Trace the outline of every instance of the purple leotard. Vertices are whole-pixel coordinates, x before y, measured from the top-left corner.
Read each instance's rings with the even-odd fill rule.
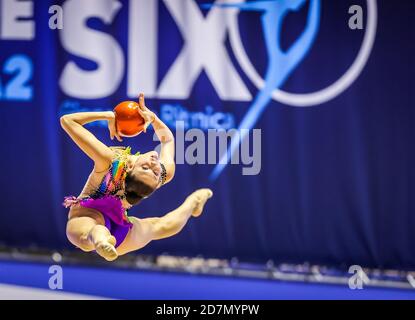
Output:
[[[113,236],[116,238],[116,248],[123,242],[133,225],[130,220],[127,214],[129,208],[127,209],[123,207],[123,202],[125,199],[124,191],[125,185],[124,185],[126,174],[126,156],[130,154],[131,150],[128,146],[127,148],[120,152],[122,153],[117,153],[107,174],[104,176],[100,185],[92,194],[86,197],[78,198],[74,196],[69,196],[64,198],[63,205],[67,208],[77,204],[87,208],[91,208],[100,212],[103,216],[105,220],[105,225]]]

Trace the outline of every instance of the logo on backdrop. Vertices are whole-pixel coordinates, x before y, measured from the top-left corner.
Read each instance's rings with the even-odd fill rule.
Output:
[[[62,45],[66,51],[76,56],[97,62],[98,68],[94,70],[84,70],[73,61],[66,63],[60,78],[60,87],[67,96],[83,99],[97,99],[112,95],[119,87],[127,71],[127,95],[132,98],[137,96],[139,90],[145,92],[148,98],[174,100],[178,101],[188,99],[194,84],[203,70],[221,100],[245,101],[251,103],[237,129],[252,129],[272,99],[290,106],[303,107],[314,106],[328,101],[339,95],[353,83],[364,68],[372,49],[376,33],[377,19],[376,0],[367,0],[367,20],[363,42],[355,60],[347,71],[331,85],[316,92],[301,94],[284,92],[280,88],[292,73],[298,67],[312,47],[319,29],[321,5],[321,0],[267,0],[239,1],[231,0],[217,1],[212,4],[199,6],[194,0],[183,1],[169,0],[162,1],[178,28],[184,41],[182,49],[162,79],[157,79],[158,69],[158,28],[159,0],[129,1],[127,62],[120,44],[111,35],[89,28],[86,21],[92,17],[98,17],[106,24],[111,24],[123,5],[117,0],[67,0],[63,6],[65,28],[59,31]],[[260,76],[249,59],[242,44],[238,22],[238,14],[242,11],[262,12],[261,21],[268,57],[268,62],[264,79]],[[232,113],[225,113],[214,110],[212,106],[205,106],[206,112],[191,112],[179,103],[161,104],[161,117],[168,123],[184,122],[186,128],[198,127],[205,130],[210,127],[230,129],[236,123]],[[280,48],[280,36],[284,17],[291,11],[299,11],[308,2],[307,25],[288,51],[283,52]],[[234,139],[211,174],[213,180],[219,176],[245,137],[241,135]],[[231,60],[225,42],[228,33],[233,53],[242,70],[259,90],[254,98],[242,80]],[[205,119],[203,128],[199,125],[201,116]],[[209,9],[205,17],[202,9]]]
[[[241,10],[256,11],[262,12],[261,21],[269,60],[264,79],[259,76],[246,54],[242,44],[236,19],[230,24],[230,38],[233,51],[240,65],[248,77],[260,90],[250,106],[238,128],[252,129],[262,113],[272,99],[288,105],[302,107],[317,105],[328,101],[340,94],[351,85],[363,69],[367,61],[373,46],[376,32],[377,18],[376,0],[367,0],[368,12],[367,30],[365,34],[362,46],[356,59],[347,72],[331,86],[317,92],[305,94],[295,94],[284,92],[279,89],[290,75],[304,58],[312,46],[318,31],[320,19],[320,0],[310,0],[307,22],[305,29],[292,46],[285,52],[281,51],[280,44],[281,28],[283,20],[288,12],[298,10],[305,4],[307,0],[260,1],[245,2],[237,4],[217,4],[216,6],[227,8],[235,7]],[[231,143],[228,152],[223,155],[221,160],[212,173],[211,179],[216,179],[225,167],[231,157],[245,137],[241,135],[240,140],[234,139]]]
[[[236,4],[222,4],[216,5],[225,8],[237,7],[241,10],[256,11],[262,11],[261,20],[268,56],[268,64],[265,75],[264,84],[256,96],[239,126],[239,129],[252,129],[271,100],[273,91],[281,86],[292,72],[304,58],[311,47],[318,31],[320,16],[320,0],[310,0],[310,7],[308,15],[306,28],[287,52],[282,51],[280,45],[280,38],[283,19],[289,11],[296,11],[304,5],[307,0],[290,0],[282,1],[277,0],[273,1],[258,1]],[[246,137],[241,135],[239,139],[232,140],[229,150],[222,157],[221,161],[216,166],[211,176],[215,180],[225,167],[241,142]],[[234,50],[237,56],[241,56],[241,51]],[[239,38],[236,42],[242,43]]]

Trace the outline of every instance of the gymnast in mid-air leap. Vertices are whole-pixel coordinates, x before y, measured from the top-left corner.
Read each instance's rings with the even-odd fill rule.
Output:
[[[183,228],[191,216],[197,217],[202,213],[205,203],[212,195],[212,191],[208,189],[200,189],[189,195],[178,208],[161,217],[147,218],[141,219],[126,215],[129,209],[151,195],[154,191],[170,181],[174,175],[175,169],[174,154],[175,150],[174,137],[169,128],[152,112],[145,106],[144,95],[140,94],[138,111],[145,121],[144,130],[151,124],[161,143],[160,155],[154,151],[132,154],[130,147],[109,147],[97,139],[84,125],[97,120],[107,120],[111,139],[117,138],[121,143],[121,136],[117,130],[114,112],[85,112],[63,115],[60,120],[62,127],[83,152],[87,154],[94,162],[94,166],[79,197],[72,196],[65,197],[63,205],[69,209],[67,228],[67,236],[70,242],[85,252],[95,251],[108,261],[113,261],[119,256],[140,249],[153,240],[161,239],[175,235]]]

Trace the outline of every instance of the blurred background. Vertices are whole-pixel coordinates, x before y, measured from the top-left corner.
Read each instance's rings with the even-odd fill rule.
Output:
[[[64,292],[111,298],[168,299],[214,298],[414,298],[415,242],[414,104],[413,87],[414,26],[411,18],[414,8],[413,1],[361,0],[231,1],[159,0],[54,0],[36,1],[0,0],[0,132],[3,138],[0,216],[0,282],[4,284],[3,296],[12,297],[12,285],[50,290],[51,265],[63,266]],[[64,196],[79,194],[94,165],[60,128],[59,116],[74,112],[111,110],[122,100],[135,100],[139,92],[145,92],[147,106],[174,130],[177,121],[182,121],[186,130],[199,128],[206,136],[209,129],[261,129],[260,173],[245,176],[241,170],[253,164],[243,163],[218,167],[207,163],[210,150],[195,163],[178,164],[174,180],[129,212],[138,217],[160,216],[177,207],[194,189],[207,186],[215,192],[200,218],[190,220],[182,232],[175,237],[151,243],[143,249],[111,263],[104,262],[95,255],[76,250],[65,237],[67,211],[61,204]],[[110,140],[106,122],[96,122],[87,126],[106,145],[130,145],[133,151],[147,152],[156,147],[152,131],[119,143]],[[363,284],[367,290],[349,290],[350,281]],[[358,278],[350,280],[356,273],[349,266],[359,266]],[[186,148],[193,143],[176,136]],[[30,291],[26,297],[36,298],[38,293]]]

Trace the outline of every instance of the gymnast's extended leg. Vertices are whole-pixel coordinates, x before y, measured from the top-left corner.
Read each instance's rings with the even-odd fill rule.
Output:
[[[173,236],[181,231],[191,216],[196,217],[202,213],[205,203],[213,194],[210,189],[199,189],[188,196],[181,206],[165,215],[163,217],[140,219],[132,217],[133,227],[122,244],[117,249],[118,254],[121,255],[137,250],[143,247],[153,240],[157,240]]]

